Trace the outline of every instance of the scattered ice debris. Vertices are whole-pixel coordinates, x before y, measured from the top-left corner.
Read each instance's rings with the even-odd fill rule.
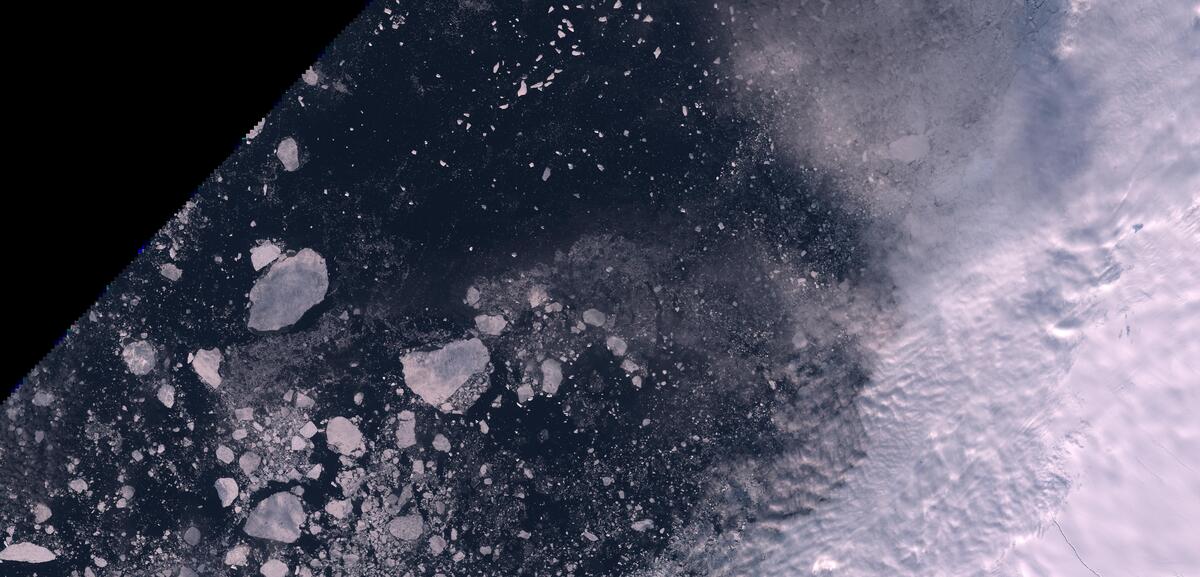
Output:
[[[233,567],[238,567],[245,566],[248,562],[250,551],[249,545],[240,544],[228,550],[224,558],[224,564]]]
[[[214,484],[218,497],[221,503],[222,507],[228,507],[238,498],[239,489],[236,481],[231,478],[220,478]]]
[[[396,434],[396,439],[398,448],[403,449],[410,447],[416,444],[415,422],[415,413],[406,410],[399,413]]]
[[[453,410],[461,412],[474,403],[485,388],[490,360],[488,350],[477,337],[468,340],[454,341],[437,350],[412,352],[401,357],[405,381],[409,388],[427,403],[444,412]]]
[[[435,450],[442,452],[449,452],[451,448],[451,443],[443,434],[437,433],[432,441],[432,445]]]
[[[175,401],[175,389],[172,385],[163,383],[158,389],[156,394],[157,398],[162,404],[168,408],[173,408]]]
[[[172,263],[165,263],[160,266],[159,270],[161,275],[172,282],[178,281],[182,275],[182,271],[179,267]]]
[[[219,371],[223,356],[219,348],[214,348],[208,349],[199,349],[193,356],[191,363],[194,371],[204,383],[212,387],[219,387],[222,381],[222,378]]]
[[[416,513],[394,518],[388,524],[388,532],[395,537],[407,541],[413,541],[419,539],[424,531],[424,524],[421,515]]]
[[[276,156],[283,166],[285,170],[289,172],[299,169],[299,150],[298,145],[295,139],[291,137],[287,137],[280,141],[276,149]]]
[[[477,330],[486,335],[495,336],[500,335],[508,325],[507,319],[500,315],[477,315],[474,320]]]
[[[255,271],[260,270],[275,261],[281,254],[281,249],[273,243],[268,241],[260,245],[256,246],[250,250],[251,263]]]
[[[623,356],[627,349],[627,343],[622,338],[615,336],[609,336],[606,340],[606,347],[616,356]]]
[[[562,378],[562,370],[561,363],[557,360],[548,358],[542,361],[540,365],[542,376],[542,391],[547,395],[552,395],[556,394],[561,384]]]
[[[249,536],[286,543],[291,543],[297,540],[301,535],[300,527],[306,517],[302,504],[299,498],[287,491],[280,491],[258,503],[247,519],[243,530]]]
[[[122,352],[122,357],[127,367],[131,373],[141,376],[147,374],[152,371],[156,361],[156,353],[154,347],[148,342],[144,340],[139,340],[128,343],[124,346]]]
[[[270,559],[260,567],[260,574],[266,577],[287,577],[289,570],[286,564],[277,559]]]
[[[328,288],[328,274],[325,259],[315,251],[305,248],[292,257],[280,259],[273,264],[266,274],[259,278],[250,291],[249,298],[251,304],[248,327],[260,331],[275,331],[295,323],[311,308],[323,300]]]
[[[365,449],[362,434],[356,425],[345,417],[337,416],[330,420],[326,426],[326,435],[328,445],[339,453],[348,456]]]
[[[583,318],[584,323],[596,327],[603,327],[606,321],[606,314],[596,309],[592,308],[584,311]]]
[[[5,561],[32,563],[43,563],[52,561],[57,558],[55,554],[48,549],[32,543],[26,542],[20,542],[5,547],[0,553],[0,560]]]

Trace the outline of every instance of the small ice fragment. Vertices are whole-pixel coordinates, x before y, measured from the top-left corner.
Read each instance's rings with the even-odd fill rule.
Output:
[[[162,404],[168,408],[172,408],[175,402],[175,388],[169,384],[163,384],[158,389],[156,394],[157,398]]]
[[[542,361],[540,366],[542,375],[542,391],[547,395],[552,395],[556,394],[561,384],[562,378],[561,362],[549,358]]]
[[[228,464],[232,462],[234,458],[234,454],[231,448],[224,445],[219,445],[215,451],[215,455],[218,460],[223,463]]]
[[[5,547],[0,553],[0,561],[6,561],[30,563],[43,563],[55,560],[57,558],[55,554],[49,550],[41,546],[27,542],[20,542]]]
[[[122,357],[127,367],[131,373],[139,376],[148,374],[153,368],[156,361],[156,353],[154,347],[148,342],[144,340],[140,340],[126,344],[123,348],[122,353]]]
[[[266,273],[255,282],[249,294],[250,308],[248,327],[258,331],[275,331],[295,323],[312,307],[324,300],[328,287],[328,274],[325,259],[315,251],[305,247],[293,257],[277,260]]]
[[[281,254],[281,249],[271,242],[267,242],[250,249],[251,263],[255,271],[261,270],[261,269],[275,261]]]
[[[586,324],[597,327],[600,327],[604,325],[606,321],[606,315],[602,312],[593,308],[591,309],[587,309],[583,314],[583,320]]]
[[[276,156],[283,166],[285,170],[289,172],[297,170],[299,166],[299,152],[298,145],[295,139],[291,137],[287,137],[280,141],[276,150]]]
[[[350,500],[335,500],[328,501],[324,507],[325,512],[337,519],[345,519],[352,512],[353,506]]]
[[[364,449],[362,433],[354,423],[344,417],[338,416],[330,420],[326,427],[327,443],[339,453],[343,455],[349,455]]]
[[[286,543],[291,543],[297,540],[301,535],[300,527],[306,517],[302,504],[298,497],[287,491],[280,491],[258,503],[245,523],[243,530],[249,536]]]
[[[599,539],[595,534],[589,531],[585,530],[582,535],[586,539],[591,542],[597,542]]]
[[[317,72],[310,67],[303,73],[302,78],[303,82],[310,86],[316,86],[319,81],[319,76]]]
[[[224,557],[224,564],[233,567],[246,566],[250,552],[250,547],[244,544],[240,544],[230,549],[229,549]]]
[[[308,439],[312,438],[318,431],[317,427],[312,421],[308,421],[298,431],[303,438]]]
[[[52,512],[50,508],[43,503],[38,503],[34,505],[33,510],[35,522],[39,524],[43,523],[52,517]]]
[[[438,535],[434,535],[429,540],[429,546],[430,550],[433,555],[439,555],[446,549],[446,543],[445,539]]]
[[[266,577],[286,577],[289,571],[287,565],[278,559],[270,559],[260,567],[260,574]]]
[[[399,539],[407,541],[412,541],[420,538],[424,531],[424,527],[423,520],[420,514],[413,513],[408,515],[397,517],[391,520],[388,524],[388,530],[391,535]]]
[[[451,448],[451,443],[445,436],[439,433],[435,435],[432,444],[435,450],[442,452],[449,452]]]
[[[653,54],[654,54],[655,59],[659,58],[662,52],[660,47],[656,47]]]
[[[528,87],[523,79],[520,83],[518,90],[516,94],[519,97],[526,95],[528,91]]]
[[[445,412],[449,409],[464,410],[476,401],[484,389],[473,385],[482,383],[486,378],[490,357],[487,349],[478,338],[452,342],[441,348],[431,351],[417,351],[401,357],[406,385],[425,402]],[[447,403],[457,396],[461,397],[457,403]]]
[[[507,326],[507,321],[503,316],[497,315],[477,315],[474,320],[477,330],[484,334],[492,336],[496,336],[501,334]]]
[[[545,167],[541,177],[542,181],[546,181],[550,178],[551,174],[551,168],[547,166],[548,167]]]
[[[179,267],[172,263],[165,263],[160,266],[159,270],[161,275],[172,282],[178,281],[182,275],[182,271]]]
[[[242,454],[239,460],[239,466],[244,473],[248,476],[254,473],[258,468],[261,465],[262,459],[259,455],[253,452],[247,452]]]
[[[201,540],[201,533],[197,527],[191,525],[185,532],[183,536],[185,542],[190,546],[195,546],[199,544]]]
[[[396,433],[397,447],[403,449],[410,447],[416,444],[415,423],[415,413],[406,410],[399,413]]]
[[[623,356],[627,349],[627,343],[622,338],[615,336],[609,336],[606,340],[606,347],[616,356]]]
[[[652,528],[653,528],[654,524],[652,520],[648,519],[643,519],[635,522],[631,524],[631,528],[636,531],[640,532],[644,532]]]
[[[466,304],[472,307],[476,307],[478,305],[481,295],[480,291],[476,287],[472,286],[467,289],[465,300]]]
[[[213,387],[219,387],[222,381],[219,369],[224,357],[219,349],[215,347],[211,349],[199,349],[194,355],[191,363],[194,371],[203,382]]]
[[[239,489],[235,480],[231,478],[220,478],[214,484],[219,499],[223,507],[229,507],[235,501],[238,496]]]
[[[69,482],[68,486],[73,492],[80,493],[86,491],[88,487],[88,483],[84,479],[80,478],[77,478]]]

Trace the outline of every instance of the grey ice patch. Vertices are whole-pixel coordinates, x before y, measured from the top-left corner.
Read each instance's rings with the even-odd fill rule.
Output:
[[[286,171],[290,172],[298,169],[300,165],[298,144],[295,139],[291,137],[287,137],[280,141],[276,150],[276,156]]]
[[[211,349],[199,349],[194,355],[191,363],[194,371],[204,383],[212,387],[219,387],[222,381],[219,370],[223,360],[223,356],[220,350],[215,347]]]
[[[169,384],[162,384],[158,389],[156,395],[158,400],[167,408],[173,408],[175,401],[175,388]]]
[[[293,257],[280,259],[255,283],[248,296],[251,304],[248,327],[260,331],[273,331],[294,324],[311,308],[323,300],[328,288],[328,274],[325,259],[315,251],[305,247]]]
[[[122,353],[122,357],[129,371],[134,374],[140,376],[145,375],[152,371],[156,360],[156,353],[154,347],[148,342],[144,340],[139,340],[126,344],[123,348]]]
[[[300,528],[306,517],[302,504],[298,497],[287,491],[280,491],[261,501],[255,508],[248,518],[243,529],[248,536],[286,543],[291,543],[297,540],[301,535]]]
[[[405,381],[408,387],[428,404],[446,412],[450,410],[463,411],[477,400],[485,385],[490,358],[488,350],[477,337],[467,340],[452,342],[441,348],[431,351],[420,351],[407,354],[401,357]]]

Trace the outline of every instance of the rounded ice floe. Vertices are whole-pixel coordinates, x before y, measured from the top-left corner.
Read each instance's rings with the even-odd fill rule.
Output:
[[[411,541],[419,539],[424,531],[424,526],[422,517],[416,513],[394,518],[389,522],[387,527],[390,534],[395,537],[407,541]]]
[[[247,519],[243,529],[248,536],[286,543],[292,543],[301,537],[300,528],[306,517],[302,503],[299,498],[287,491],[280,491],[258,503]]]
[[[139,340],[128,343],[124,346],[122,352],[122,357],[129,371],[134,374],[140,376],[148,374],[152,371],[156,361],[156,352],[154,346],[147,341],[143,340]]]
[[[227,551],[224,560],[224,564],[233,567],[245,566],[248,562],[250,551],[250,547],[244,544],[240,544]]]
[[[280,141],[275,152],[277,158],[284,168],[284,170],[289,172],[297,170],[300,164],[298,143],[293,137],[287,137]]]
[[[277,260],[266,273],[256,281],[249,294],[250,308],[248,328],[259,331],[275,331],[294,324],[311,308],[323,300],[328,288],[328,274],[325,259],[315,251],[305,248],[292,257]]]
[[[462,410],[474,403],[483,390],[469,391],[468,398],[460,399],[457,407],[446,407],[447,403],[470,381],[485,375],[490,359],[489,352],[480,339],[472,339],[452,342],[434,351],[409,353],[401,358],[405,382],[423,401],[445,412],[450,408]]]
[[[220,386],[222,379],[220,372],[220,366],[223,360],[223,356],[219,348],[214,348],[208,349],[200,349],[194,354],[191,362],[193,369],[202,381],[210,386],[215,387]]]
[[[364,449],[362,433],[354,423],[344,417],[338,416],[330,420],[326,426],[326,435],[328,445],[339,453],[347,456]]]
[[[45,522],[52,517],[52,511],[45,503],[36,503],[32,510],[34,514],[35,522],[40,524]]]
[[[435,435],[432,445],[435,450],[442,452],[449,452],[451,448],[451,444],[447,437],[439,433]]]
[[[5,547],[0,553],[0,561],[5,561],[29,563],[43,563],[55,560],[57,557],[54,553],[44,547],[28,542],[20,542]]]
[[[606,347],[612,352],[614,356],[623,356],[627,349],[627,343],[622,338],[615,336],[609,336],[606,340]]]

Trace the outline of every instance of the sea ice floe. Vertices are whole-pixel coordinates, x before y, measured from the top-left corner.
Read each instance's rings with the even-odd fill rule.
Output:
[[[229,478],[220,478],[213,484],[221,503],[222,507],[228,507],[238,498],[239,490],[236,480]]]
[[[296,171],[299,167],[299,148],[295,139],[291,137],[287,137],[280,141],[276,149],[276,156],[287,172]]]
[[[194,371],[203,382],[213,387],[219,387],[222,381],[220,373],[220,366],[223,360],[223,356],[220,350],[216,347],[209,349],[199,349],[193,356],[191,363]]]
[[[139,340],[128,343],[122,348],[122,357],[129,371],[134,374],[139,376],[148,374],[153,368],[156,361],[156,353],[154,347],[147,341],[143,340]]]
[[[326,426],[326,435],[328,445],[339,453],[348,456],[364,449],[362,433],[354,423],[344,417],[338,416],[330,420]]]
[[[0,553],[0,561],[6,561],[30,563],[43,563],[55,560],[57,558],[54,553],[44,547],[28,542],[20,542],[5,547]]]

